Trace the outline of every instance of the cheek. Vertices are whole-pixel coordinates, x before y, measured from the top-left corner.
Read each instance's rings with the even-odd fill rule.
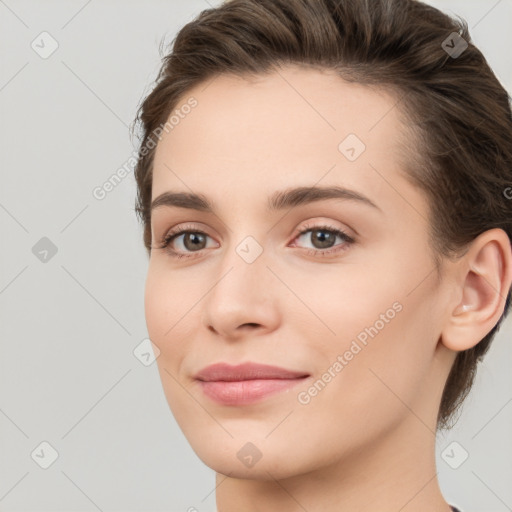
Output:
[[[150,337],[160,347],[160,342],[162,337],[169,326],[165,326],[166,321],[171,320],[166,316],[166,311],[170,310],[172,306],[172,297],[165,293],[164,277],[158,273],[150,263],[145,285],[145,290],[144,303],[146,323]]]
[[[312,322],[308,335],[314,362],[321,363],[316,366],[316,378],[322,378],[329,369],[336,375],[323,389],[320,381],[317,398],[311,398],[312,408],[331,410],[334,403],[342,416],[354,416],[350,424],[356,425],[358,416],[371,418],[376,421],[386,420],[391,421],[408,412],[403,403],[413,403],[428,370],[434,347],[433,341],[435,337],[424,305],[434,298],[427,285],[420,286],[411,294],[413,275],[418,275],[418,269],[393,268],[390,261],[386,272],[377,265],[366,271],[344,270],[337,279],[327,279],[328,275],[316,275],[308,294],[308,305],[329,328],[330,332],[318,321]],[[301,294],[307,292],[303,281]],[[334,366],[341,356],[341,365]],[[326,333],[319,337],[320,330]]]
[[[182,401],[187,401],[187,395],[178,382],[182,380],[182,376],[179,374],[181,362],[186,354],[187,343],[185,339],[186,319],[185,313],[190,308],[184,308],[180,300],[180,294],[176,290],[174,280],[164,271],[155,264],[150,264],[146,280],[144,301],[147,330],[150,338],[160,351],[156,363],[161,381],[164,394],[171,410],[175,413],[182,410]]]
[[[405,306],[386,326],[373,336],[369,334],[365,345],[354,336],[343,336],[337,341],[336,346],[323,347],[330,355],[328,359],[334,378],[324,374],[328,367],[322,368],[316,376],[318,380],[311,384],[320,391],[310,390],[313,394],[308,405],[302,406],[302,413],[307,417],[308,429],[312,432],[323,432],[326,437],[336,438],[342,431],[348,444],[355,448],[369,439],[375,438],[392,429],[413,410],[417,412],[415,403],[427,369],[426,360],[420,348],[420,338],[408,339],[404,335],[411,320],[410,313]],[[342,357],[341,370],[334,366],[338,356]],[[352,332],[358,331],[359,327],[354,325],[350,328]],[[324,385],[328,378],[330,382]],[[371,324],[365,326],[370,328]]]
[[[183,338],[187,322],[186,311],[190,308],[184,308],[180,293],[176,285],[175,280],[170,277],[169,272],[162,269],[152,262],[149,267],[145,285],[144,307],[147,328],[150,339],[159,347],[161,353],[156,362],[170,362],[169,356],[171,352],[175,356],[179,354],[176,348],[180,346],[179,340]]]
[[[309,312],[300,304],[303,316],[298,325],[307,321],[314,329],[310,334],[321,344],[320,351],[328,354],[334,349],[343,350],[347,341],[359,336],[363,342],[368,336],[364,331],[376,323],[381,330],[388,327],[380,319],[380,315],[385,315],[388,311],[387,318],[393,318],[399,315],[392,306],[400,297],[397,286],[393,286],[379,278],[379,273],[375,269],[353,267],[349,266],[336,268],[326,265],[325,268],[320,267],[317,271],[287,276],[287,282],[293,283],[293,290],[306,306]],[[282,302],[284,308],[287,303],[297,303],[297,299],[290,296],[290,302]],[[324,336],[318,336],[322,332]]]

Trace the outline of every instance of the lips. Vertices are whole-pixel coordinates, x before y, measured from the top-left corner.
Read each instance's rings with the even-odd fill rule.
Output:
[[[217,381],[228,381],[226,382],[238,381],[268,379],[295,379],[309,376],[308,372],[290,370],[275,366],[253,363],[250,362],[234,366],[224,363],[217,363],[206,367],[196,374],[195,379],[206,382]]]
[[[201,370],[195,377],[205,395],[218,404],[225,406],[245,406],[259,402],[272,396],[286,391],[302,383],[309,375],[308,373],[286,369],[274,366],[252,363],[246,363],[236,366],[232,366],[225,363],[217,363]]]

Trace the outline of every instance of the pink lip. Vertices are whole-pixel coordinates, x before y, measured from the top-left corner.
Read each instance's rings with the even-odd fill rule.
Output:
[[[240,405],[252,403],[289,388],[303,381],[309,374],[302,372],[294,371],[274,366],[251,363],[246,363],[236,366],[232,366],[225,363],[218,363],[202,369],[195,377],[199,382],[205,394],[215,401],[225,405]]]

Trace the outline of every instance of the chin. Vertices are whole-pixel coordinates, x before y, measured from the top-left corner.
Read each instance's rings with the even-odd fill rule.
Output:
[[[195,440],[189,437],[189,442],[193,450],[203,463],[218,473],[234,478],[268,481],[284,479],[295,476],[299,473],[306,472],[307,461],[298,459],[296,450],[276,439],[274,443],[268,439],[256,440],[250,441],[251,436],[231,437],[223,431],[219,433],[218,438],[213,438],[203,430],[198,435],[199,439]],[[304,463],[304,471],[299,470]],[[309,469],[314,470],[313,462]],[[301,456],[308,455],[304,451]]]

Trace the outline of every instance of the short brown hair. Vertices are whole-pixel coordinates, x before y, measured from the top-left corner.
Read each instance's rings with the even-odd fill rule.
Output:
[[[138,191],[135,210],[144,226],[144,243],[149,255],[151,250],[151,221],[150,210],[154,148],[148,144],[187,91],[219,74],[233,74],[243,77],[265,74],[280,64],[294,64],[332,70],[347,81],[387,88],[400,100],[399,111],[407,121],[410,150],[404,152],[408,179],[426,193],[430,209],[430,236],[438,277],[440,257],[456,258],[463,254],[472,240],[487,229],[502,228],[512,241],[512,201],[505,192],[512,183],[512,121],[510,97],[493,72],[481,52],[472,44],[466,21],[459,17],[453,18],[417,0],[228,0],[218,7],[203,11],[179,31],[166,55],[152,91],[140,105],[135,122],[142,126],[142,137],[135,173]],[[493,329],[475,347],[458,353],[445,385],[438,416],[437,428],[451,428],[449,422],[471,389],[478,363],[483,357],[511,306],[511,293],[509,289],[503,314]]]

